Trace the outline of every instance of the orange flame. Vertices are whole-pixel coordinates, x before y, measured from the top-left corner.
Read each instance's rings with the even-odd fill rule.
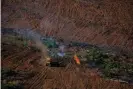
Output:
[[[80,65],[80,61],[76,54],[74,56],[74,61],[75,59],[76,63]]]

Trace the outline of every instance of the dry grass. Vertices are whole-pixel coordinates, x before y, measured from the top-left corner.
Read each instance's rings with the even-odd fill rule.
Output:
[[[132,89],[133,87],[133,86],[131,86],[127,84],[123,84],[117,81],[106,80],[102,78],[101,78],[95,73],[91,70],[89,69],[84,69],[82,68],[78,70],[77,71],[76,66],[72,65],[66,70],[65,68],[44,68],[46,67],[41,68],[41,72],[38,74],[32,79],[28,81],[32,86],[27,87],[27,89]]]
[[[132,0],[120,0],[122,1],[114,0],[97,0],[99,1],[93,0],[24,0],[26,1],[20,0],[2,0],[2,26],[7,27],[19,27],[23,27],[21,26],[34,28],[40,30],[44,35],[45,33],[58,37],[62,37],[63,39],[72,40],[78,40],[95,44],[104,45],[102,44],[121,47],[124,49],[129,49],[129,50],[133,49],[132,44],[133,42],[132,37],[133,29],[132,31],[133,25],[132,27],[133,22],[132,15],[133,13]],[[21,21],[22,20],[21,24],[19,21]]]

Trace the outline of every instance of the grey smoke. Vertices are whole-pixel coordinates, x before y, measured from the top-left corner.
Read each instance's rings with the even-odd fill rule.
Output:
[[[16,29],[15,32],[24,37],[29,39],[36,40],[40,40],[42,36],[38,33],[34,31],[31,29]]]
[[[41,42],[41,39],[42,35],[36,32],[31,29],[17,29],[13,31],[17,32],[16,33],[23,37],[31,40],[35,42],[35,46],[41,50],[42,54],[42,56],[40,62],[42,64],[46,64],[46,60],[45,60],[47,56],[47,49],[45,45]]]

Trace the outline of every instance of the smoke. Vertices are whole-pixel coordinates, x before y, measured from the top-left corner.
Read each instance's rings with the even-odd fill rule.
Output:
[[[48,54],[47,53],[47,48],[41,41],[41,39],[42,35],[30,29],[16,29],[15,32],[24,38],[31,40],[35,42],[35,46],[39,49],[41,50],[42,56],[40,60],[40,63],[44,65],[46,64],[46,60],[45,60]]]
[[[42,42],[38,40],[35,40],[36,46],[38,48],[41,50],[42,56],[40,60],[40,63],[46,65],[46,57],[48,56],[47,51],[46,45],[45,47],[43,43],[42,45]]]

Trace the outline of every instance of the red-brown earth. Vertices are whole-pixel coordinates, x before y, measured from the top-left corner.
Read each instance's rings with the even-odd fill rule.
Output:
[[[75,0],[2,0],[2,14],[1,12],[2,20],[2,27],[17,28],[30,28],[41,31],[45,36],[45,34],[53,36],[60,37],[67,40],[80,41],[87,42],[91,44],[95,44],[109,46],[117,46],[127,50],[133,50],[133,8],[133,1],[131,0]],[[39,60],[40,58],[40,53],[35,53],[29,49],[21,49],[14,47],[8,45],[7,49],[10,55],[7,55],[7,57],[2,58],[2,67],[7,67],[12,68],[15,70],[19,70],[24,71],[29,70],[33,70],[37,72],[33,78],[27,79],[23,81],[26,89],[132,89],[133,87],[127,84],[123,84],[117,81],[106,80],[102,78],[98,75],[96,71],[89,69],[80,68],[78,71],[76,66],[71,65],[66,68],[55,68],[51,69],[43,66],[40,66],[37,61],[32,64],[28,63],[33,60]],[[17,59],[21,60],[17,60],[17,64],[16,64],[12,63]],[[14,48],[19,50],[15,54]],[[2,52],[3,55],[7,53]],[[21,64],[22,61],[22,65],[18,64],[19,63]],[[13,50],[10,49],[13,48]]]
[[[46,34],[57,37],[60,37],[64,39],[70,40],[87,42],[91,44],[95,44],[109,46],[117,46],[127,50],[133,50],[133,1],[131,0],[2,0],[2,27],[23,28],[30,28],[34,29],[39,30],[44,34]]]

